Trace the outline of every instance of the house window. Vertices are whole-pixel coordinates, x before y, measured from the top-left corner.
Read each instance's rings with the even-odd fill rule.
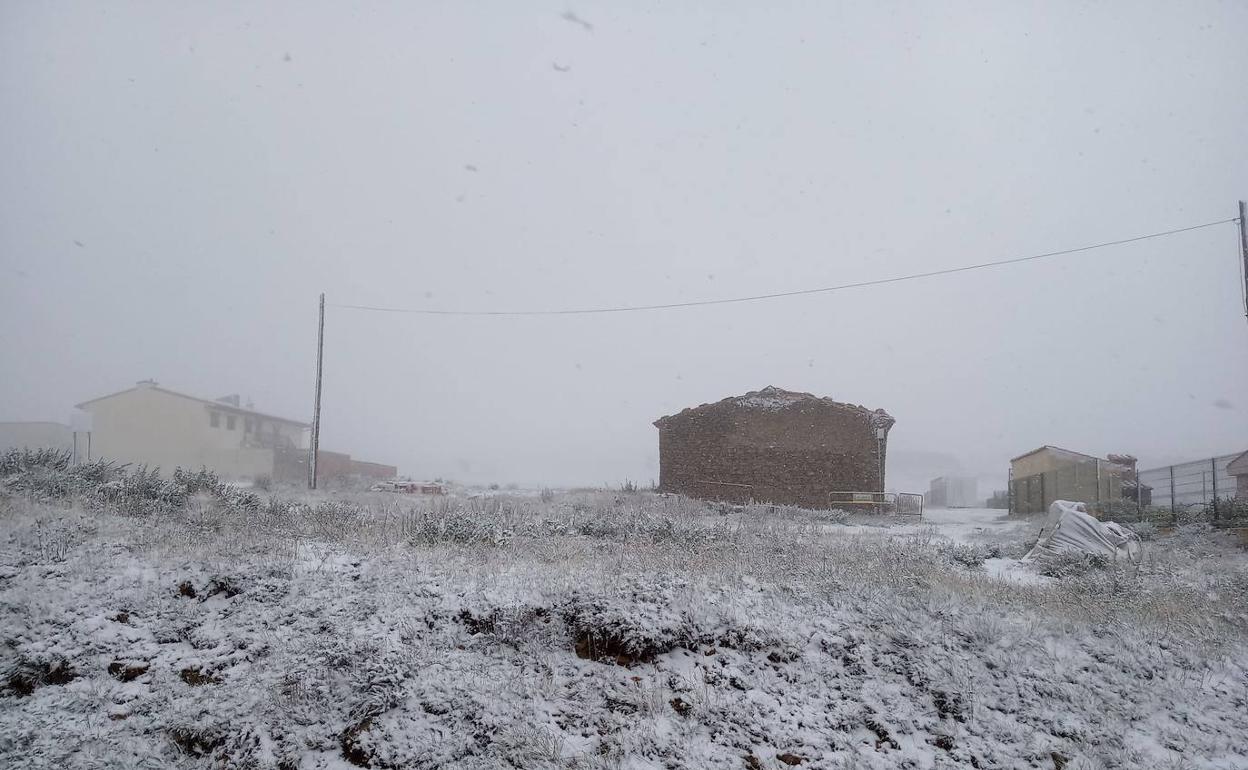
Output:
[[[231,431],[235,429],[236,417],[232,415],[226,417],[226,429]]]
[[[210,421],[210,426],[215,428],[219,427],[220,421],[220,416],[218,412],[214,411],[210,411],[209,415]]]
[[[253,433],[253,420],[250,418],[245,418],[244,423],[244,433]]]

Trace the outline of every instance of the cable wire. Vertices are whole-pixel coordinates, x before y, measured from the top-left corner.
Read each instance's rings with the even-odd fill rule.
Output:
[[[390,307],[328,303],[331,307],[361,311],[450,316],[554,316],[635,312],[741,303],[832,292],[849,289],[882,285],[1034,261],[1167,236],[1239,221],[1236,217],[1196,225],[1051,252],[977,264],[823,287],[738,297],[656,304],[609,307],[542,310],[452,310]]]

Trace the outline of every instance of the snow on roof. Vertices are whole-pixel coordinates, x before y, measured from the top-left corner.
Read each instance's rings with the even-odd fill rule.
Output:
[[[652,423],[657,427],[662,427],[675,418],[714,407],[731,406],[764,411],[779,411],[797,405],[811,402],[859,411],[871,417],[873,424],[887,428],[896,421],[882,409],[871,410],[861,405],[838,402],[830,398],[816,396],[810,393],[790,391],[772,386],[766,386],[760,390],[748,392],[742,395],[729,397],[716,402],[702,404],[696,407],[687,408],[676,414],[662,417]]]
[[[811,394],[800,393],[783,390],[772,386],[768,386],[759,391],[750,392],[744,395],[730,398],[725,400],[739,406],[750,408],[769,410],[779,410],[800,402],[814,398]]]

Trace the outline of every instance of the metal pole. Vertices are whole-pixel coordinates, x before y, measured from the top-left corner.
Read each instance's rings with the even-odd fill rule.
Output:
[[[1013,472],[1012,465],[1007,476],[1007,515],[1011,515],[1014,514],[1014,503],[1015,495],[1014,491]]]
[[[1241,199],[1238,203],[1239,216],[1238,218],[1241,240],[1241,248],[1243,263],[1243,274],[1245,299],[1245,317],[1248,318],[1248,204]]]
[[[1170,487],[1170,492],[1171,510],[1177,521],[1177,503],[1175,495],[1175,488],[1174,465],[1169,466]]]
[[[1218,498],[1217,475],[1217,457],[1211,458],[1212,486],[1213,495],[1212,504],[1212,512],[1215,523],[1218,518]]]
[[[318,462],[323,362],[324,313],[325,307],[325,295],[321,292],[319,300],[318,334],[314,410],[310,442],[309,465],[309,489],[317,489],[317,468]]]
[[[1132,471],[1135,483],[1137,510],[1137,515],[1142,517],[1143,511],[1143,484],[1137,464],[1132,464]]]

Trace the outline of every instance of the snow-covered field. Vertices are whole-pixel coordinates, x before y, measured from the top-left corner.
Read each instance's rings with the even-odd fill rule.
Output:
[[[105,494],[78,489],[62,496],[0,491],[0,767],[462,768],[1248,768],[1248,562],[1228,534],[1193,528],[1150,541],[1142,568],[1071,569],[1062,577],[1045,577],[1016,564],[1035,533],[995,511],[933,511],[921,522],[898,523],[758,506],[734,511],[639,491],[427,499],[370,495],[239,500],[204,494],[138,509],[116,488]]]

